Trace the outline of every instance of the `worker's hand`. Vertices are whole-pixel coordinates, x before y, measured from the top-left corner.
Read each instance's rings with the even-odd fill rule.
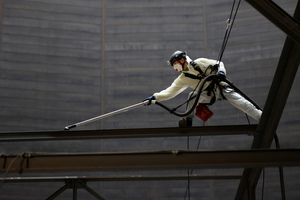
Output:
[[[152,101],[156,99],[155,98],[153,95],[144,100],[145,101],[149,100],[148,101],[147,105],[149,105],[147,106],[151,105]]]
[[[212,71],[213,71],[217,72],[219,68],[219,64],[214,64],[216,65],[211,66]]]
[[[223,71],[219,71],[218,75],[222,81],[223,80],[227,77],[226,76],[225,73]]]

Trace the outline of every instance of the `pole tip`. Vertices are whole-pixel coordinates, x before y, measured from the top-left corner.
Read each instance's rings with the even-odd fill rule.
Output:
[[[74,124],[72,125],[70,125],[64,128],[64,130],[71,130],[69,129],[73,128],[77,126]]]

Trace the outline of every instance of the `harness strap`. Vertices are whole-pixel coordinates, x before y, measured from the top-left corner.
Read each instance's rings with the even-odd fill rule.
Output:
[[[199,66],[193,61],[190,62],[190,63],[193,67],[195,70],[199,72],[201,76],[205,77],[205,75]]]
[[[192,74],[186,73],[183,72],[184,75],[189,78],[201,80],[206,77],[203,76],[201,76],[199,75],[197,76]]]
[[[222,91],[223,88],[222,87],[218,82],[213,82],[204,90],[208,91],[207,95],[210,96],[212,92],[213,94],[213,96],[211,100],[207,105],[212,105],[214,104],[216,100],[216,96],[214,90],[215,85],[219,88],[220,92],[221,95],[223,99],[227,100]],[[184,73],[185,76],[190,78],[195,79],[201,80],[202,79],[206,77],[197,76],[192,74],[186,73]]]
[[[187,73],[182,72],[186,77],[194,79],[201,80],[205,78],[205,75],[199,66],[193,61],[190,62],[190,63],[193,67],[195,70],[199,72],[199,75],[195,75]],[[224,99],[226,99],[223,94],[221,89],[218,83],[213,82],[205,89],[208,93],[207,94],[209,97],[213,92],[213,96],[211,100],[207,105],[212,105],[214,104],[216,100],[216,96],[214,90],[215,85],[217,85],[217,87],[219,87],[221,94]],[[213,71],[217,71],[219,66],[217,63],[216,65],[212,66],[208,66],[211,68],[211,72]]]
[[[213,96],[209,104],[207,105],[213,105],[214,104],[216,100],[216,96],[214,90],[215,84],[216,83],[212,82],[211,83],[205,90],[207,91],[207,95],[210,96],[211,96],[212,93],[213,95]]]

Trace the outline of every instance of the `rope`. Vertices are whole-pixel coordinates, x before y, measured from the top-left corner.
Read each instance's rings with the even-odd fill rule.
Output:
[[[193,169],[189,170],[191,169],[188,169],[188,180],[186,189],[185,193],[184,200],[186,200],[186,199],[188,195],[188,200],[190,200],[190,177],[193,173]],[[199,149],[201,140],[201,136],[199,136],[199,137],[196,150],[198,151]],[[190,146],[189,143],[189,136],[187,136],[187,147],[188,151],[190,149],[189,146]],[[203,122],[203,127],[205,124],[205,122]]]
[[[0,190],[1,190],[4,183],[8,175],[10,169],[13,163],[18,159],[23,157],[23,154],[19,154],[21,155],[18,155],[14,158],[13,159],[9,164],[5,173],[3,179],[0,184]]]
[[[232,28],[238,11],[240,4],[241,0],[237,3],[237,6],[235,6],[236,2],[236,0],[234,0],[231,11],[230,15],[227,21],[226,20],[227,25],[223,40],[222,44],[217,61],[217,63],[218,65],[221,61],[227,44]],[[235,7],[235,12],[233,18],[232,17],[234,9]]]

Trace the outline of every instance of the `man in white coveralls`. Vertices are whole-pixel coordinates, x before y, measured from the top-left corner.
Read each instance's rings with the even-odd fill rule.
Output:
[[[226,71],[223,63],[219,61],[218,66],[216,60],[209,59],[203,58],[199,58],[193,61],[187,56],[186,52],[182,51],[175,51],[170,57],[168,64],[172,66],[176,71],[181,72],[179,76],[175,79],[171,85],[166,89],[156,93],[146,99],[149,100],[149,105],[154,102],[154,100],[158,102],[168,100],[174,97],[189,87],[195,90],[192,94],[192,91],[189,96],[196,95],[196,92],[201,84],[199,81],[203,81],[204,77],[212,74],[216,74],[220,76],[220,80],[226,77]],[[258,109],[250,102],[238,93],[226,83],[221,80],[218,85],[212,82],[213,81],[209,81],[204,84],[198,103],[204,105],[211,105],[217,100],[227,99],[232,105],[241,110],[248,115],[258,121],[260,120],[262,112],[260,109]],[[179,127],[191,127],[196,110],[196,108],[192,113],[179,121]],[[195,98],[189,102],[187,106],[187,111],[191,108],[194,103]],[[203,119],[200,117],[204,122],[208,119]]]

